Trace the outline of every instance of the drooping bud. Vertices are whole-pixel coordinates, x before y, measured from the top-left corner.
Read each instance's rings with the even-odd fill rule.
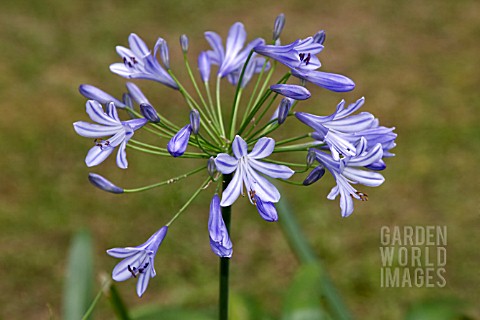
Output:
[[[103,177],[103,176],[93,173],[89,173],[89,177],[88,178],[91,183],[96,187],[104,191],[117,194],[124,193],[123,189],[115,185],[111,182]]]
[[[284,123],[287,117],[292,105],[293,100],[289,98],[283,98],[281,101],[281,102],[278,109],[278,119],[277,117],[278,124],[280,124]]]
[[[189,43],[187,35],[184,34],[180,36],[180,43],[183,53],[187,53],[189,45]]]
[[[142,115],[148,120],[153,123],[158,123],[160,122],[160,118],[157,113],[155,109],[150,104],[146,103],[142,103],[141,105],[140,103],[140,110]]]
[[[166,41],[164,39],[160,46],[160,56],[163,63],[167,70],[171,69],[170,68],[170,64],[169,55],[168,45]]]
[[[215,163],[215,161],[214,157],[210,157],[207,163],[207,171],[210,176],[211,177],[213,178],[216,171],[217,171]]]
[[[309,149],[306,158],[306,163],[308,168],[310,168],[314,162],[316,158],[316,154],[314,150],[315,149]]]
[[[271,202],[265,202],[260,199],[256,194],[254,198],[255,200],[255,204],[260,215],[264,220],[270,222],[274,222],[278,220],[278,215],[275,207],[273,203]]]
[[[210,241],[210,245],[213,252],[220,257],[226,258],[230,258],[232,256],[233,248],[225,223],[222,216],[220,205],[220,201],[219,197],[216,193],[211,201],[210,208],[210,213],[209,217],[208,226]]]
[[[199,131],[200,127],[200,115],[198,111],[199,110],[193,109],[190,113],[190,124],[192,129],[192,133],[195,135],[197,135]]]
[[[275,18],[273,33],[273,41],[279,40],[278,39],[283,29],[285,24],[285,16],[282,12],[280,15],[278,15],[276,19]]]
[[[325,173],[325,169],[321,164],[313,169],[303,182],[303,185],[307,186],[312,184],[322,178]]]
[[[323,45],[326,39],[326,34],[324,30],[322,30],[318,32],[313,36],[313,41],[315,42]]]
[[[191,133],[192,129],[190,123],[179,130],[176,135],[172,137],[167,146],[167,149],[170,154],[174,157],[178,157],[184,154],[188,145],[188,143]]]
[[[199,54],[198,59],[198,68],[203,82],[208,82],[209,80],[211,65],[207,52],[204,51]]]
[[[310,98],[311,94],[310,93],[305,87],[297,85],[287,84],[278,84],[270,86],[270,89],[275,92],[289,98],[291,98],[295,100],[305,100],[309,98]]]

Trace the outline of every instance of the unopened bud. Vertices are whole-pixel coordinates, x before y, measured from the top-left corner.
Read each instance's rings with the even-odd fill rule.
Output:
[[[278,113],[278,119],[277,117],[278,124],[280,124],[284,123],[287,117],[289,112],[292,105],[292,102],[293,100],[289,98],[283,98],[279,106]]]
[[[160,56],[163,63],[167,70],[170,69],[170,66],[168,46],[167,42],[164,39],[160,46]]]
[[[308,168],[310,168],[316,159],[316,153],[313,149],[309,149],[309,150],[306,157],[306,163]]]
[[[320,165],[315,168],[314,168],[303,182],[303,185],[307,186],[312,184],[322,178],[325,173],[325,168],[321,165]]]
[[[200,127],[200,115],[198,111],[199,110],[193,109],[190,113],[190,124],[192,129],[192,133],[195,135],[197,135],[199,131]]]
[[[151,105],[146,103],[142,103],[141,105],[140,103],[140,109],[141,113],[145,118],[151,122],[155,123],[159,123],[160,121],[160,119],[156,111]]]
[[[323,45],[326,39],[326,34],[324,30],[322,30],[318,32],[313,36],[313,41],[316,43]]]
[[[180,38],[180,43],[183,53],[187,53],[189,45],[189,43],[187,35],[183,34]]]
[[[215,158],[211,157],[208,159],[207,166],[207,170],[209,175],[213,178],[216,171],[217,171],[214,159]]]
[[[117,194],[124,193],[123,189],[115,185],[111,182],[100,175],[93,173],[89,173],[89,181],[96,187],[104,191]]]
[[[285,16],[282,12],[282,14],[278,15],[274,22],[273,39],[275,41],[279,38],[282,31],[284,27],[285,23]]]

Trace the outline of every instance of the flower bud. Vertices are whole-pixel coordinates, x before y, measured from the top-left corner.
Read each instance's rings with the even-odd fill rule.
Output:
[[[187,53],[189,45],[189,43],[187,35],[183,34],[180,38],[180,43],[183,53]]]
[[[128,92],[133,100],[140,105],[140,104],[144,103],[151,104],[137,85],[131,82],[127,82],[126,85]]]
[[[115,185],[111,182],[100,175],[93,173],[89,173],[89,177],[88,178],[91,183],[96,187],[104,191],[117,194],[124,193],[123,189]]]
[[[314,150],[315,149],[309,149],[309,150],[306,157],[306,163],[308,168],[310,168],[314,162],[316,158],[316,154]]]
[[[321,164],[313,169],[307,177],[303,182],[303,185],[307,186],[312,184],[322,178],[325,173],[325,169]]]
[[[211,63],[210,62],[207,52],[204,51],[199,54],[198,59],[198,68],[203,82],[208,82],[210,74]]]
[[[326,39],[326,34],[324,30],[322,30],[318,32],[313,36],[313,41],[315,42],[323,45]]]
[[[170,68],[170,64],[169,55],[168,45],[166,41],[164,39],[160,46],[160,56],[163,63],[167,70],[171,69]]]
[[[377,171],[381,171],[385,169],[386,167],[386,165],[384,161],[380,159],[379,161],[372,163],[366,166],[365,167],[371,170]]]
[[[193,109],[190,113],[190,124],[192,129],[192,133],[195,135],[197,135],[199,131],[200,127],[200,115],[198,111],[199,110]]]
[[[278,109],[278,119],[277,117],[278,124],[280,124],[284,123],[287,117],[289,112],[292,105],[292,102],[293,100],[289,98],[283,98],[281,101],[281,102]]]
[[[282,31],[284,27],[285,23],[285,16],[282,12],[282,14],[278,15],[274,22],[273,39],[275,41],[279,38]]]
[[[178,157],[184,154],[188,145],[188,143],[191,133],[192,129],[190,123],[179,130],[176,135],[172,137],[167,146],[167,149],[170,154],[174,157]]]
[[[101,103],[102,104],[106,104],[110,102],[113,102],[117,108],[125,108],[125,104],[120,101],[109,94],[91,85],[85,84],[83,84],[79,86],[79,92],[85,97],[91,100],[95,100]]]
[[[232,243],[229,236],[228,231],[222,216],[220,205],[220,201],[219,197],[216,193],[211,201],[210,208],[210,213],[209,217],[208,226],[210,241],[210,245],[213,252],[220,257],[226,258],[230,258],[232,256],[233,248]]]
[[[270,86],[270,89],[275,92],[289,98],[291,98],[295,100],[305,100],[309,98],[310,98],[311,94],[310,93],[305,87],[297,85],[287,84],[278,84]]]
[[[213,178],[215,173],[217,170],[215,163],[215,161],[214,157],[210,157],[207,163],[207,171],[210,176],[211,177]]]
[[[146,103],[142,103],[141,105],[140,103],[140,109],[141,113],[145,118],[151,122],[155,123],[159,123],[160,121],[160,119],[155,109],[150,104]]]

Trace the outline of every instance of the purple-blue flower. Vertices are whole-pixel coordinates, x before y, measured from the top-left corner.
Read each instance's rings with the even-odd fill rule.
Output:
[[[154,234],[143,244],[136,247],[115,248],[107,250],[107,252],[112,257],[124,259],[116,265],[112,272],[112,278],[116,281],[124,281],[132,278],[138,278],[136,289],[137,294],[140,298],[143,295],[147,288],[150,278],[153,278],[156,274],[154,266],[154,259],[158,249],[167,234],[168,227],[164,226]]]
[[[190,136],[192,132],[192,128],[190,124],[187,124],[176,133],[171,139],[168,143],[167,148],[168,152],[174,157],[178,157],[184,154],[188,145],[188,143]]]
[[[360,108],[364,102],[364,98],[362,98],[346,107],[343,100],[338,104],[335,112],[328,116],[319,116],[307,113],[300,112],[296,112],[295,116],[302,122],[315,130],[314,138],[323,142],[327,143],[332,153],[334,159],[338,160],[340,155],[347,156],[354,156],[357,154],[354,146],[355,142],[359,140],[361,136],[356,136],[355,133],[359,133],[366,129],[370,128],[374,120],[374,116],[367,112],[363,112],[356,115],[350,115]]]
[[[123,59],[123,63],[115,63],[110,65],[110,70],[114,73],[126,78],[135,79],[142,79],[153,80],[178,90],[178,86],[173,79],[168,73],[160,64],[157,59],[157,53],[158,51],[165,41],[159,37],[154,47],[153,54],[148,48],[144,41],[140,37],[133,33],[129,36],[128,40],[130,48],[128,48],[121,46],[117,46],[116,50],[119,56]]]
[[[85,160],[88,167],[95,166],[101,163],[113,152],[114,148],[119,147],[116,159],[117,164],[121,169],[126,169],[128,165],[126,157],[126,145],[128,141],[133,135],[135,130],[139,129],[147,123],[147,119],[134,119],[125,121],[121,121],[118,116],[115,104],[112,102],[107,105],[105,113],[102,106],[98,101],[90,100],[86,102],[86,112],[96,124],[80,121],[74,123],[74,128],[78,135],[90,138],[95,138],[94,146],[89,151]],[[108,139],[100,139],[110,136]]]
[[[361,138],[356,147],[357,155],[337,160],[333,159],[331,155],[320,150],[316,150],[316,159],[332,174],[336,181],[337,185],[333,187],[327,197],[330,201],[334,199],[340,194],[340,203],[341,213],[343,217],[349,216],[353,211],[353,199],[364,201],[368,200],[368,196],[364,193],[357,190],[351,184],[360,184],[371,187],[375,187],[380,185],[384,182],[384,178],[379,172],[373,172],[363,169],[366,167],[381,160],[383,153],[382,146],[378,144],[370,150],[366,150],[367,142],[365,138]]]
[[[232,144],[232,148],[234,157],[222,152],[216,156],[215,162],[218,171],[225,174],[235,173],[227,188],[223,192],[222,197],[221,206],[231,206],[243,191],[243,185],[245,185],[251,202],[255,203],[255,196],[259,197],[261,201],[274,203],[278,202],[280,198],[280,194],[274,185],[258,173],[274,178],[289,179],[295,172],[286,166],[260,161],[258,160],[267,157],[274,151],[275,142],[272,138],[262,137],[257,142],[250,153],[248,153],[247,144],[241,137],[237,135]]]
[[[311,95],[309,91],[304,87],[299,85],[285,84],[276,84],[271,86],[270,85],[270,89],[275,92],[289,98],[296,100],[304,100],[309,99]]]
[[[266,56],[278,61],[291,69],[308,70],[315,70],[319,68],[321,64],[316,54],[322,51],[323,47],[324,46],[314,41],[313,37],[309,37],[302,40],[299,39],[287,45],[282,46],[270,45],[259,45],[254,48],[254,51],[259,54]]]
[[[352,91],[355,87],[355,83],[349,78],[345,76],[339,74],[323,72],[319,71],[307,70],[299,70],[291,69],[292,75],[299,78],[312,83],[316,85],[327,89],[336,92],[345,92]]]
[[[220,205],[220,201],[219,197],[216,193],[211,201],[210,208],[210,212],[209,217],[208,226],[210,241],[210,245],[213,252],[220,257],[225,257],[230,258],[233,252],[232,245],[227,229],[222,216]]]
[[[207,74],[209,73],[211,64],[219,65],[217,75],[220,77],[228,76],[228,79],[233,85],[238,83],[241,71],[251,50],[256,46],[264,44],[264,40],[260,38],[255,39],[249,43],[243,48],[247,35],[244,27],[242,23],[236,22],[230,29],[227,37],[225,50],[221,38],[217,33],[211,31],[205,32],[205,37],[212,48],[212,50],[207,51],[208,59],[208,64],[204,57],[199,58],[199,68],[202,75],[202,79],[208,78]],[[244,87],[254,74],[261,71],[265,61],[264,57],[254,56],[250,60],[245,72],[241,86]]]

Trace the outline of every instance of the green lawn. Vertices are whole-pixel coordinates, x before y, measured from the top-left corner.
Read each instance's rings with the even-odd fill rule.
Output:
[[[284,43],[308,36],[324,28],[327,32],[326,49],[319,55],[324,71],[344,73],[356,81],[357,87],[352,93],[340,94],[313,88],[314,98],[300,105],[301,110],[329,114],[342,98],[352,102],[362,96],[366,97],[365,109],[380,118],[383,125],[397,127],[397,157],[387,160],[386,181],[382,187],[368,190],[370,202],[356,203],[354,215],[341,219],[338,202],[325,199],[333,183],[329,177],[309,188],[282,187],[302,227],[355,317],[359,319],[403,319],[410,306],[427,299],[454,297],[473,303],[480,300],[479,205],[480,118],[478,86],[480,82],[480,19],[480,2],[471,0],[443,1],[277,1],[259,5],[254,0],[226,1],[20,1],[6,0],[0,6],[0,96],[2,116],[0,120],[0,272],[0,319],[60,319],[62,289],[68,249],[72,235],[82,228],[90,229],[95,240],[95,274],[110,273],[116,261],[105,254],[105,248],[139,244],[171,217],[201,181],[193,179],[174,186],[131,195],[110,195],[93,188],[86,179],[89,172],[101,173],[124,187],[136,187],[159,181],[184,172],[183,165],[194,168],[188,160],[164,160],[129,150],[129,170],[119,170],[112,159],[93,169],[86,168],[83,159],[92,141],[75,135],[71,123],[86,119],[85,100],[78,92],[79,83],[96,85],[118,97],[124,92],[124,79],[110,73],[107,65],[120,60],[115,52],[115,45],[126,45],[128,35],[135,31],[152,46],[159,35],[170,42],[172,65],[180,67],[181,59],[178,37],[185,32],[190,38],[192,56],[208,47],[202,32],[213,29],[225,37],[228,28],[235,20],[244,22],[250,39],[259,36],[270,38],[274,18],[281,12],[286,13],[287,25],[281,37]],[[210,251],[206,226],[210,196],[205,194],[198,199],[172,227],[156,259],[157,276],[142,299],[135,297],[133,280],[117,287],[131,307],[153,303],[199,308],[214,308],[217,300],[217,259]],[[264,223],[250,205],[243,201],[233,207],[232,238],[235,246],[231,272],[232,290],[259,299],[262,308],[278,315],[283,291],[299,264],[284,240],[279,225]],[[448,227],[446,288],[380,288],[380,228],[385,225],[439,225]],[[183,122],[188,112],[179,95],[160,85],[137,81],[155,107],[170,118]],[[99,319],[114,318],[106,300],[101,300],[96,313]],[[468,309],[472,317],[480,317],[479,310]],[[139,137],[151,139],[145,131]]]

